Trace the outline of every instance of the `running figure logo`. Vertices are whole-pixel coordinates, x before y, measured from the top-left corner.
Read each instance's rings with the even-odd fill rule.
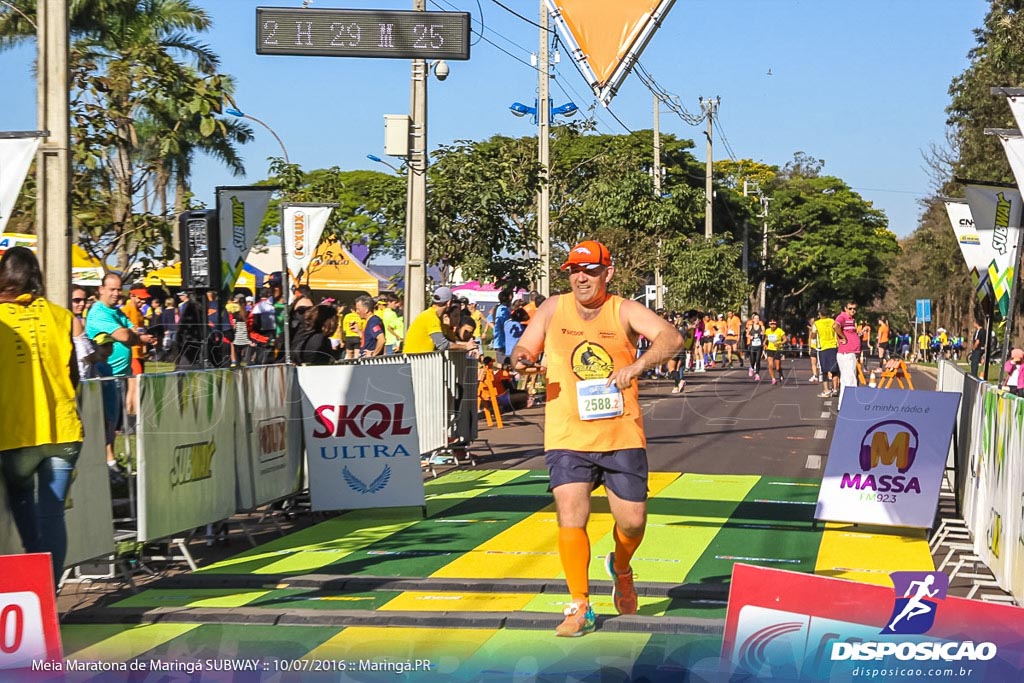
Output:
[[[946,599],[949,578],[943,572],[894,572],[890,575],[893,582],[896,596],[894,608],[887,625],[880,633],[884,634],[925,634],[933,625],[939,601]]]

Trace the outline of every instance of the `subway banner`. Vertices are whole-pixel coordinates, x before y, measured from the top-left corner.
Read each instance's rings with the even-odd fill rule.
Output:
[[[738,563],[733,566],[721,658],[738,680],[839,681],[863,680],[898,681],[924,680],[997,682],[1020,681],[1024,672],[1024,608],[947,596],[949,577],[937,571],[900,571],[889,574],[889,585],[876,585]]]
[[[933,522],[946,460],[960,398],[958,393],[848,387],[838,417],[818,498],[815,518],[821,520],[922,528],[930,528]]]
[[[283,365],[249,367],[237,376],[241,409],[237,422],[238,433],[237,442],[241,447],[236,450],[237,484],[237,507],[238,511],[251,510],[264,504],[296,493],[302,486],[302,439],[300,405],[293,368]]]
[[[422,506],[425,502],[411,371],[408,365],[303,367],[296,368],[302,395],[303,419],[312,510],[340,510],[383,507]]]
[[[234,375],[225,369],[139,376],[138,465],[138,541],[152,541],[230,517],[235,511],[236,494],[235,471],[237,392]]]
[[[267,211],[271,197],[276,187],[223,187],[216,187],[216,201],[218,213],[222,272],[221,289],[231,291],[241,272],[247,257],[254,244]]]
[[[64,566],[69,567],[90,559],[111,555],[115,553],[114,532],[109,475],[106,459],[104,421],[103,385],[101,380],[87,380],[80,383],[78,390],[79,413],[83,424],[84,440],[72,477],[72,482],[65,504],[65,513],[68,543]],[[119,385],[111,383],[112,390],[120,391]],[[113,383],[118,380],[105,380]]]
[[[1017,259],[1016,253],[1022,210],[1022,197],[1019,190],[1007,186],[974,182],[965,184],[965,196],[970,208],[987,266],[989,284],[994,294],[994,302],[1004,318],[1008,313],[1010,292],[1014,277]]]

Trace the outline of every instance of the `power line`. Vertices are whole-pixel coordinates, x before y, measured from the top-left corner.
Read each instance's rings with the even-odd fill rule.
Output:
[[[550,28],[546,28],[513,10],[497,0],[492,0],[492,2],[511,14],[539,29],[546,30],[551,33],[556,32]]]
[[[720,118],[716,113],[712,120],[729,157],[733,161],[737,161],[737,157],[732,149],[721,125]]]

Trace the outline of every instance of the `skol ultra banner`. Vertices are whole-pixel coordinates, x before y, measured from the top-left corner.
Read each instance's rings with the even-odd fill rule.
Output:
[[[230,291],[237,280],[247,257],[256,240],[273,192],[275,188],[251,187],[217,187],[217,201],[221,251],[221,267],[222,271],[221,288]]]
[[[324,229],[333,209],[333,205],[293,205],[287,204],[283,206],[284,245],[288,270],[294,281],[299,282],[310,263]]]
[[[965,193],[980,241],[980,247],[987,261],[988,279],[993,292],[995,302],[1002,316],[1007,316],[1011,288],[1015,272],[1016,252],[1022,205],[1021,194],[1018,190],[1008,187],[970,183],[965,185]]]
[[[571,55],[599,99],[607,105],[671,8],[675,0],[634,0],[630,2],[619,0],[547,0],[547,6],[558,29],[571,51]]]
[[[988,250],[982,247],[981,237],[976,229],[970,207],[966,202],[960,201],[948,200],[944,202],[949,219],[961,251],[975,287],[976,295],[980,301],[992,295],[988,271],[988,266],[991,261],[987,256]]]
[[[382,507],[421,506],[425,503],[411,369],[404,365],[301,367],[297,369],[303,396],[303,416],[311,501],[314,510],[339,510]]]
[[[2,233],[12,213],[26,174],[40,142],[39,137],[23,138],[0,139],[0,233]]]
[[[924,528],[932,525],[960,396],[956,393],[850,387],[846,392],[838,418],[819,495],[815,518],[823,520]]]

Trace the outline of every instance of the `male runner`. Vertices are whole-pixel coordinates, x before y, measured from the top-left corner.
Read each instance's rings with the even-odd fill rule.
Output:
[[[615,524],[613,534],[616,549],[606,559],[605,567],[614,580],[613,601],[619,614],[634,614],[638,608],[630,561],[643,537],[646,521],[647,476],[646,441],[639,405],[637,377],[675,355],[682,346],[681,334],[667,321],[637,302],[607,293],[614,270],[609,251],[602,243],[590,240],[573,247],[561,269],[570,271],[571,294],[552,296],[538,308],[511,355],[519,371],[534,365],[543,351],[547,370],[545,450],[558,517],[560,557],[573,601],[565,611],[565,621],[555,630],[558,636],[580,636],[595,630],[595,617],[589,601],[588,568],[591,550],[586,528],[590,512],[590,492],[604,483]],[[636,341],[641,335],[652,342],[645,353],[636,359]]]

